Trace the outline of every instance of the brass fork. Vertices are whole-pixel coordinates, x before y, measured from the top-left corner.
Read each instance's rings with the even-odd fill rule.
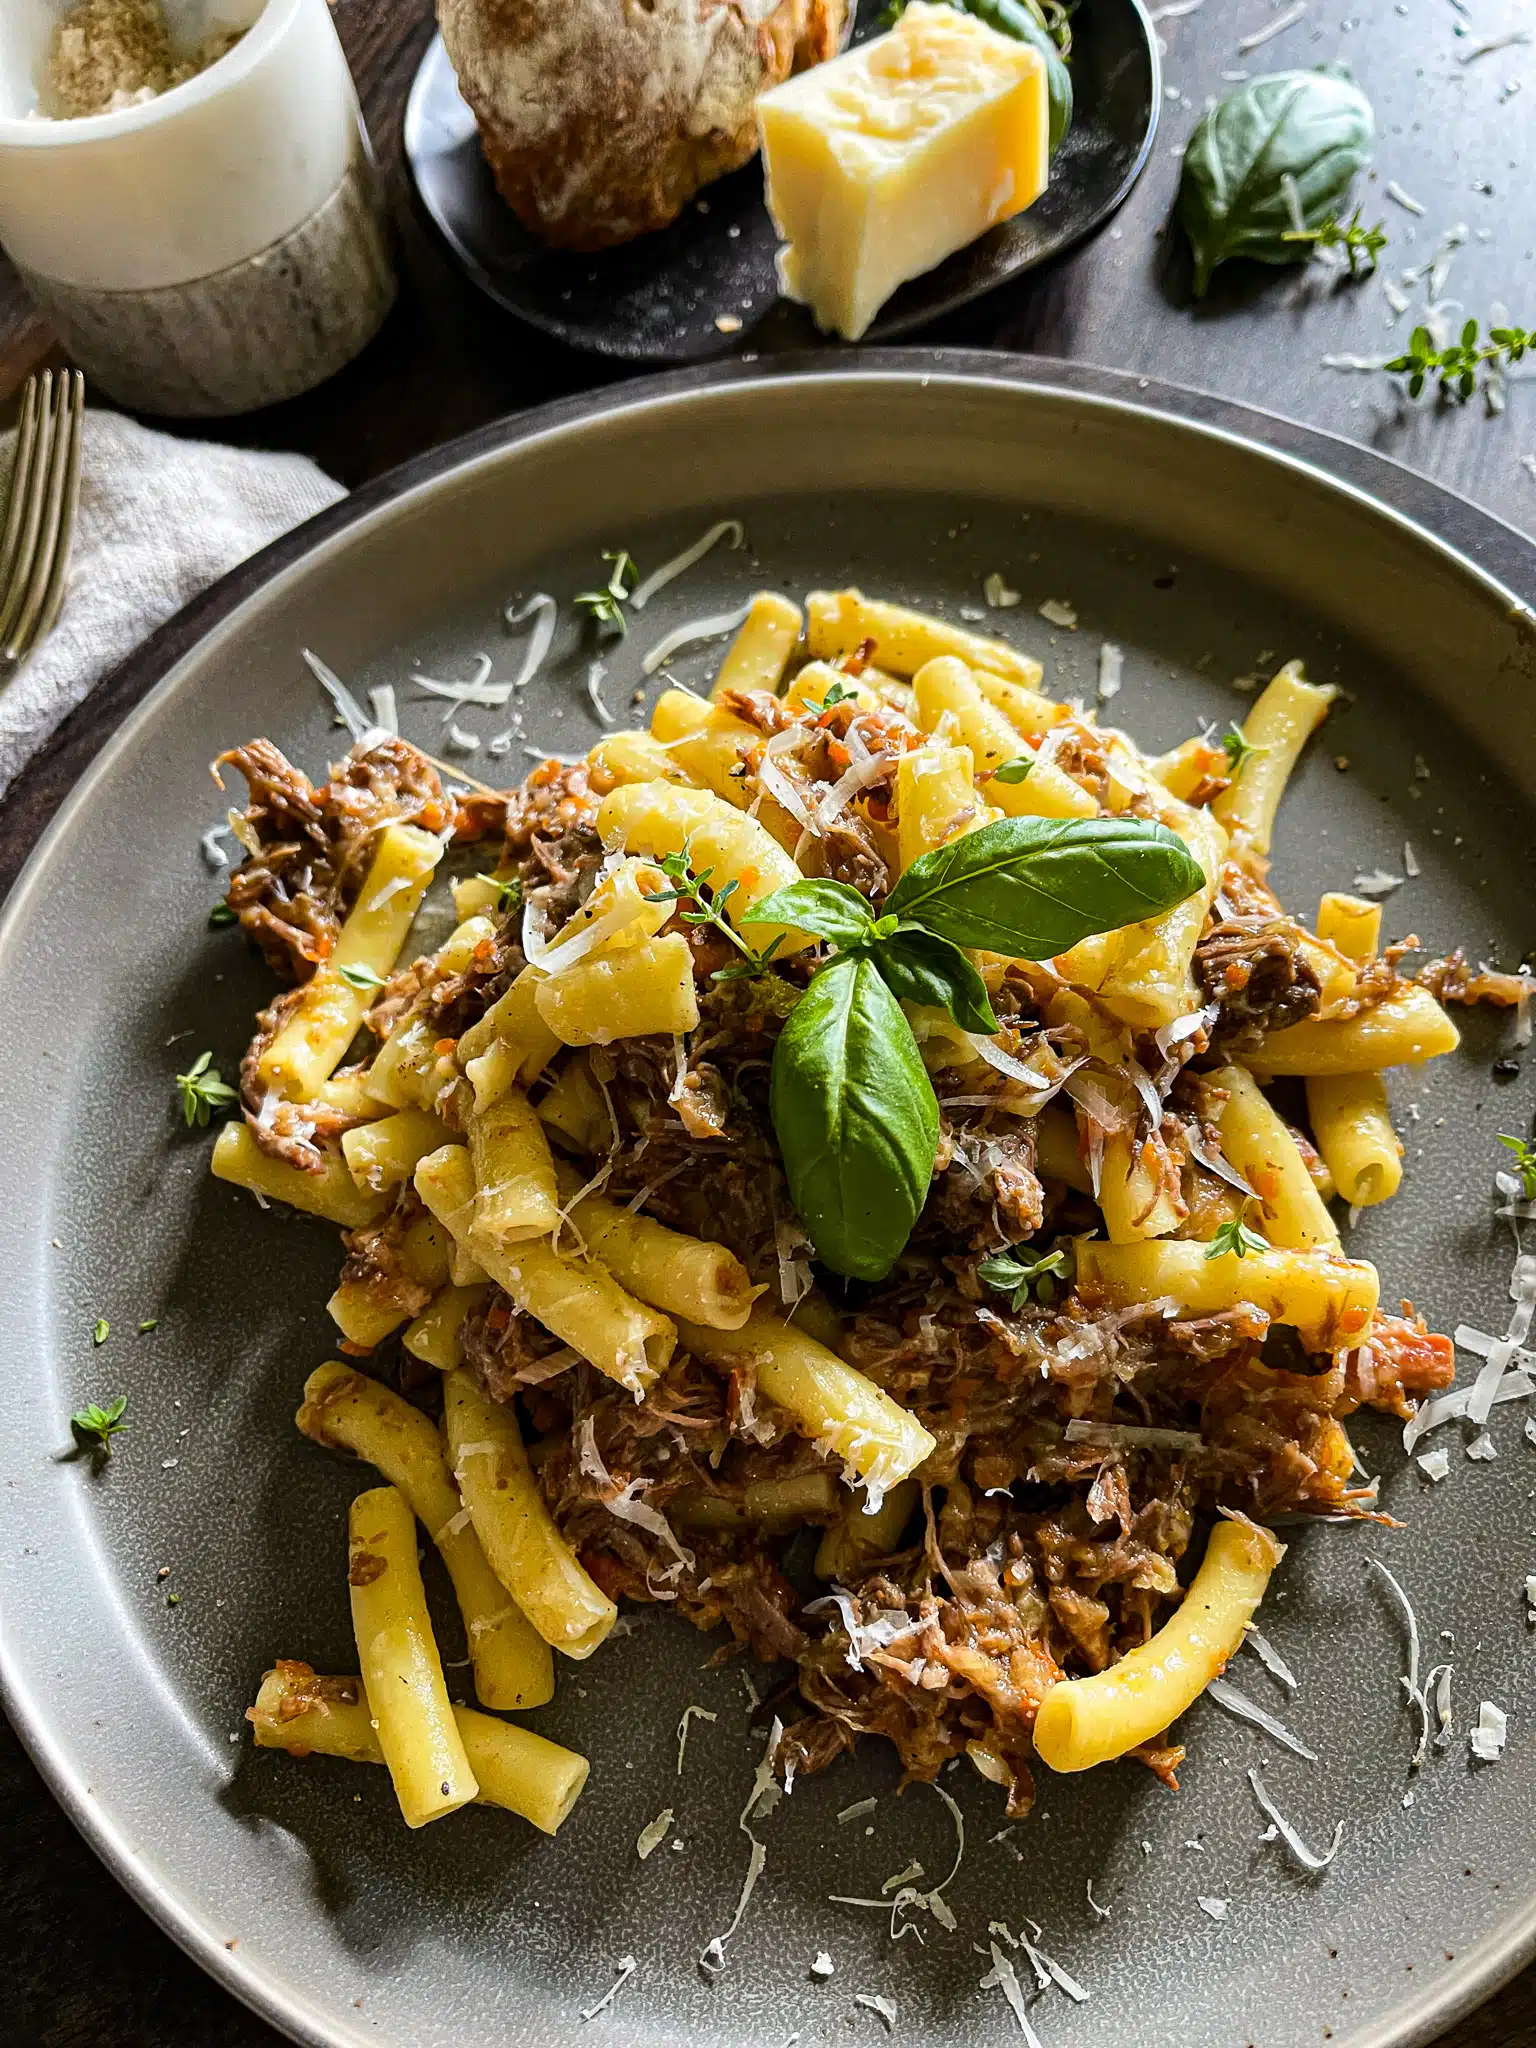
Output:
[[[63,603],[79,493],[84,409],[84,377],[77,369],[33,375],[25,387],[17,435],[15,457],[0,544],[0,680],[20,667],[53,629]]]

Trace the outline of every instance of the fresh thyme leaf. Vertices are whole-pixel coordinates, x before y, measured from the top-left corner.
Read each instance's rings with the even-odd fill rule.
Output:
[[[739,886],[734,878],[707,896],[703,893],[714,870],[708,868],[694,875],[690,868],[690,843],[686,841],[682,849],[662,856],[657,863],[672,885],[669,889],[649,892],[646,900],[654,903],[671,902],[691,904],[691,909],[679,909],[680,920],[693,926],[711,926],[744,957],[740,963],[715,972],[711,979],[724,980],[755,978],[765,973],[783,935],[761,954],[751,947],[722,915],[723,906]]]
[[[337,970],[341,977],[354,991],[365,993],[385,986],[384,978],[366,964],[353,963],[340,966]]]
[[[1251,1229],[1238,1216],[1220,1226],[1207,1246],[1204,1257],[1208,1260],[1231,1254],[1241,1259],[1250,1252],[1262,1254],[1271,1248],[1265,1239]]]
[[[237,915],[224,900],[219,900],[211,909],[208,918],[208,927],[216,929],[232,926],[238,922]]]
[[[519,907],[522,901],[523,887],[520,879],[516,876],[505,878],[482,872],[476,875],[476,879],[496,889],[497,894],[495,907],[499,913],[504,914]]]
[[[1341,248],[1345,253],[1350,276],[1369,275],[1375,271],[1379,254],[1388,244],[1383,221],[1368,229],[1361,224],[1361,208],[1357,205],[1348,223],[1343,225],[1332,213],[1317,226],[1286,231],[1281,239],[1287,243],[1309,245],[1312,250]]]
[[[1018,755],[1002,762],[992,772],[995,779],[1006,784],[1018,784],[1024,781],[1035,764],[1033,758],[1027,755]]]
[[[110,1330],[110,1324],[106,1318],[98,1318],[93,1327],[92,1338],[93,1346],[98,1348],[107,1341]]]
[[[1515,1156],[1515,1167],[1520,1177],[1523,1196],[1525,1200],[1536,1200],[1536,1140],[1527,1140],[1501,1133],[1498,1137],[1498,1142],[1508,1148]]]
[[[857,692],[846,686],[843,682],[835,680],[829,686],[824,697],[819,706],[807,704],[807,709],[813,710],[819,715],[826,712],[847,701],[857,701]]]
[[[146,1334],[155,1330],[158,1326],[158,1318],[148,1318],[139,1322],[137,1328],[138,1334]]]
[[[631,592],[635,570],[634,562],[627,550],[604,551],[602,559],[613,566],[605,588],[576,594],[572,602],[586,610],[595,622],[622,637],[627,632],[627,623],[622,608]]]
[[[1233,723],[1220,743],[1226,757],[1230,776],[1235,778],[1240,775],[1250,759],[1266,750],[1264,747],[1248,742],[1240,727]]]
[[[1506,366],[1521,361],[1528,352],[1536,352],[1536,331],[1510,326],[1490,327],[1486,344],[1479,341],[1479,323],[1474,319],[1466,320],[1459,339],[1437,348],[1427,327],[1421,326],[1413,330],[1407,352],[1385,362],[1384,368],[1391,374],[1406,376],[1410,396],[1419,397],[1431,376],[1437,380],[1442,398],[1453,403],[1464,403],[1477,390],[1479,370],[1501,372]]]
[[[211,1053],[204,1051],[188,1071],[175,1077],[185,1122],[188,1127],[206,1127],[213,1115],[227,1113],[238,1104],[238,1092],[223,1081],[217,1069],[210,1066]]]
[[[103,1405],[92,1403],[73,1413],[70,1418],[71,1426],[83,1446],[102,1456],[111,1456],[112,1437],[127,1426],[123,1420],[127,1402],[127,1395],[118,1395]]]
[[[1065,1277],[1068,1262],[1065,1250],[1057,1249],[1032,1260],[1022,1260],[1010,1254],[994,1254],[980,1261],[976,1269],[977,1277],[993,1289],[1010,1297],[1009,1305],[1016,1313],[1028,1300],[1031,1287],[1054,1276]]]

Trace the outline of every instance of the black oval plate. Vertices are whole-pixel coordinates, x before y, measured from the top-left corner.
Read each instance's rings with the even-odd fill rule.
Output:
[[[596,256],[549,250],[523,227],[498,195],[440,36],[433,38],[414,80],[403,127],[405,152],[422,205],[462,268],[487,295],[528,324],[577,348],[623,361],[684,363],[746,350],[775,351],[826,342],[803,309],[779,299],[774,264],[777,239],[763,201],[761,170],[756,160],[707,188],[672,226]],[[1082,0],[1073,16],[1074,123],[1052,167],[1051,185],[1034,206],[898,290],[867,334],[871,344],[908,334],[1062,252],[1107,220],[1127,196],[1146,162],[1156,131],[1161,92],[1155,36],[1140,0]],[[873,31],[885,0],[859,0],[859,38]]]

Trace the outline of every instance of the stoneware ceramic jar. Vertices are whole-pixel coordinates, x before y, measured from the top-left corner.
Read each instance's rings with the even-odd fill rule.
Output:
[[[323,0],[168,0],[165,12],[176,42],[189,46],[210,30],[245,28],[242,38],[210,67],[161,95],[113,112],[72,119],[47,118],[41,91],[51,39],[70,0],[5,0],[0,9],[0,239],[73,357],[105,392],[135,409],[174,416],[211,416],[250,410],[306,391],[336,372],[371,339],[393,300],[395,285],[376,174],[346,61]]]

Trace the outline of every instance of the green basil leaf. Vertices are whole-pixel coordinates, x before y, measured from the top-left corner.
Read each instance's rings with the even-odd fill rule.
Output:
[[[887,900],[886,909],[962,947],[983,949],[1022,959],[1049,959],[1092,935],[1161,914],[1204,885],[1204,873],[1181,839],[1163,826],[1129,818],[1073,820],[1015,817],[995,821],[913,861]]]
[[[845,953],[823,967],[795,1007],[777,1041],[770,1083],[771,1114],[793,1201],[819,1258],[843,1276],[873,1281],[886,1277],[903,1248],[927,1196],[937,1151],[939,1111],[911,1029],[871,957]]]
[[[877,944],[872,954],[885,981],[898,999],[944,1009],[963,1030],[993,1035],[999,1028],[983,978],[968,956],[949,941],[915,926]]]
[[[875,929],[869,902],[858,890],[839,882],[811,878],[789,884],[771,893],[741,915],[741,924],[760,922],[775,923],[815,934],[847,949],[870,939]]]
[[[1311,245],[1284,239],[1296,226],[1283,182],[1288,175],[1294,182],[1303,226],[1314,227],[1341,211],[1353,176],[1369,162],[1375,136],[1372,106],[1342,66],[1263,75],[1242,83],[1200,118],[1185,149],[1177,211],[1195,255],[1194,295],[1203,298],[1215,267],[1238,255],[1274,265],[1307,261]]]

